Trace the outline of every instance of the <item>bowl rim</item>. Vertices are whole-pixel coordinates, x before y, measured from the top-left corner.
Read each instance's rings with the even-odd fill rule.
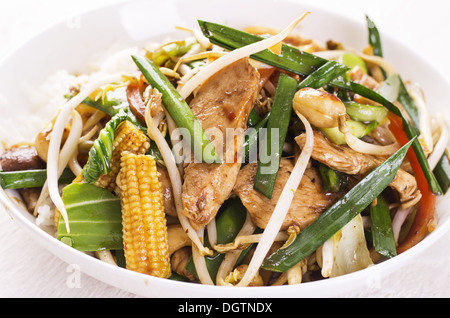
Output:
[[[21,210],[8,195],[5,190],[0,188],[0,199],[9,215],[27,234],[38,240],[40,245],[62,260],[67,263],[73,260],[81,260],[83,265],[88,265],[81,271],[91,276],[106,283],[139,295],[147,295],[145,288],[151,289],[152,286],[168,285],[169,289],[173,288],[181,290],[185,288],[190,289],[189,297],[219,297],[223,296],[254,297],[286,297],[293,292],[293,297],[317,297],[337,294],[329,287],[337,287],[341,290],[351,291],[354,287],[348,282],[359,282],[366,281],[376,270],[384,275],[393,271],[398,264],[404,263],[422,253],[431,245],[450,230],[450,217],[440,221],[439,226],[423,240],[411,249],[391,259],[359,271],[341,276],[297,285],[271,286],[247,288],[243,287],[211,286],[167,280],[134,272],[108,264],[84,253],[74,249],[59,241],[32,222],[30,217],[25,216],[26,212]],[[379,30],[384,42],[411,50],[414,59],[419,59],[423,64],[428,65],[433,72],[445,80],[445,84],[450,87],[448,79],[441,70],[419,54],[401,40],[393,37],[384,31]],[[0,60],[0,67],[11,59],[32,40],[38,38],[53,29],[61,27],[67,17],[49,25],[38,32],[26,38]],[[340,20],[345,20],[350,23],[363,27],[363,23],[356,18],[347,16],[339,12],[334,12],[314,3],[305,3],[292,0],[266,0],[276,3],[282,2],[292,4],[303,5],[308,8],[333,16]],[[97,14],[104,10],[110,9],[131,3],[141,2],[139,0],[119,1],[78,13],[76,15]],[[95,273],[95,270],[107,269],[109,273],[120,277],[120,281],[112,281]],[[132,287],[122,280],[131,277],[133,282],[141,281],[144,285]],[[174,3],[181,2],[180,0],[169,0]],[[443,198],[446,202],[449,198]],[[166,297],[171,297],[169,293]],[[195,295],[197,291],[199,296]]]

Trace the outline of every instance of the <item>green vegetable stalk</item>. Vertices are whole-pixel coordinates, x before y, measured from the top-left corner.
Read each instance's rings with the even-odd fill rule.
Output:
[[[376,205],[371,205],[370,209],[371,225],[372,238],[373,244],[375,251],[382,255],[386,257],[391,258],[397,255],[396,244],[393,231],[390,213],[389,206],[383,195],[379,195],[376,201]]]
[[[73,183],[63,189],[63,194],[62,198],[66,208],[70,221],[71,232],[67,233],[64,220],[60,218],[58,229],[57,239],[74,248],[81,251],[118,250],[123,249],[122,232],[122,223],[121,204],[120,199],[107,190],[85,183]]]
[[[200,123],[196,118],[189,106],[169,81],[151,61],[144,57],[132,56],[134,61],[150,85],[158,90],[162,95],[162,101],[166,109],[169,113],[178,127],[184,129],[182,132],[184,138],[189,144],[193,152],[196,159],[201,162],[214,163],[220,163],[221,161],[219,157],[203,129]]]
[[[284,272],[308,256],[324,243],[343,227],[372,203],[392,181],[404,159],[409,148],[414,140],[413,139],[368,175],[349,191],[348,193],[322,214],[311,224],[301,232],[291,244],[285,248],[277,251],[265,259],[262,268],[273,271]]]
[[[279,79],[273,104],[267,124],[267,132],[262,149],[266,154],[260,153],[260,158],[257,173],[254,182],[254,188],[261,193],[270,199],[272,195],[277,176],[282,153],[283,146],[285,141],[292,112],[292,102],[297,89],[298,81],[289,76],[281,74]],[[277,136],[271,135],[274,131],[278,132]]]

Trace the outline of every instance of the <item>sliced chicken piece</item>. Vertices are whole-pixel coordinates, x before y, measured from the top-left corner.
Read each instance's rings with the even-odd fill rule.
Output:
[[[312,154],[312,158],[327,165],[334,170],[362,178],[385,161],[385,158],[376,156],[363,154],[355,151],[347,146],[340,146],[332,143],[321,133],[316,131],[314,134],[314,146]],[[421,194],[417,187],[417,183],[415,177],[404,170],[399,169],[394,179],[389,186],[397,192],[398,192],[403,208],[409,207],[417,203],[421,199]],[[306,137],[303,133],[295,139],[300,148],[304,147],[306,141]]]
[[[249,164],[242,168],[235,185],[233,191],[239,197],[251,216],[254,223],[261,228],[265,228],[271,216],[283,189],[294,167],[293,161],[285,158],[281,160],[272,198],[271,200],[253,188],[254,180],[257,170],[257,163]],[[325,194],[322,189],[322,182],[317,169],[308,167],[295,194],[292,203],[282,226],[282,230],[286,230],[290,225],[296,225],[303,229],[313,222],[316,218],[336,201],[340,194]]]
[[[182,199],[184,215],[189,218],[194,229],[200,229],[212,220],[223,203],[230,195],[240,169],[241,164],[239,159],[247,120],[260,89],[260,79],[258,71],[249,63],[248,58],[244,58],[223,69],[214,75],[203,84],[190,104],[192,110],[196,117],[201,123],[207,134],[213,130],[214,138],[212,142],[218,153],[223,156],[222,164],[190,163],[185,167]]]

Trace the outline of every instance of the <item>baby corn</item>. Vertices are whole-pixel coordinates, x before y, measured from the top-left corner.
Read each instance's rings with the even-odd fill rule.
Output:
[[[154,158],[147,155],[138,155],[128,152],[123,152],[121,159],[121,168],[117,182],[120,192],[122,204],[123,242],[127,269],[159,277],[166,278],[171,275],[170,259],[168,243],[168,235],[164,209],[162,191]]]
[[[117,128],[114,139],[112,157],[110,163],[110,172],[105,175],[101,175],[94,185],[104,188],[110,191],[114,191],[116,187],[116,178],[120,169],[120,160],[122,152],[126,151],[137,154],[144,154],[150,147],[149,139],[134,125],[130,122],[126,120]]]

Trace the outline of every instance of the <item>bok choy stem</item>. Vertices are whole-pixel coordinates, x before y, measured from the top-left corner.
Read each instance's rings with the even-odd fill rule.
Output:
[[[109,173],[110,169],[110,161],[112,157],[113,145],[115,130],[123,121],[127,120],[128,116],[123,110],[120,110],[105,126],[100,132],[92,147],[89,152],[89,158],[87,164],[83,168],[81,174],[87,183],[93,183],[98,180],[100,175]]]

